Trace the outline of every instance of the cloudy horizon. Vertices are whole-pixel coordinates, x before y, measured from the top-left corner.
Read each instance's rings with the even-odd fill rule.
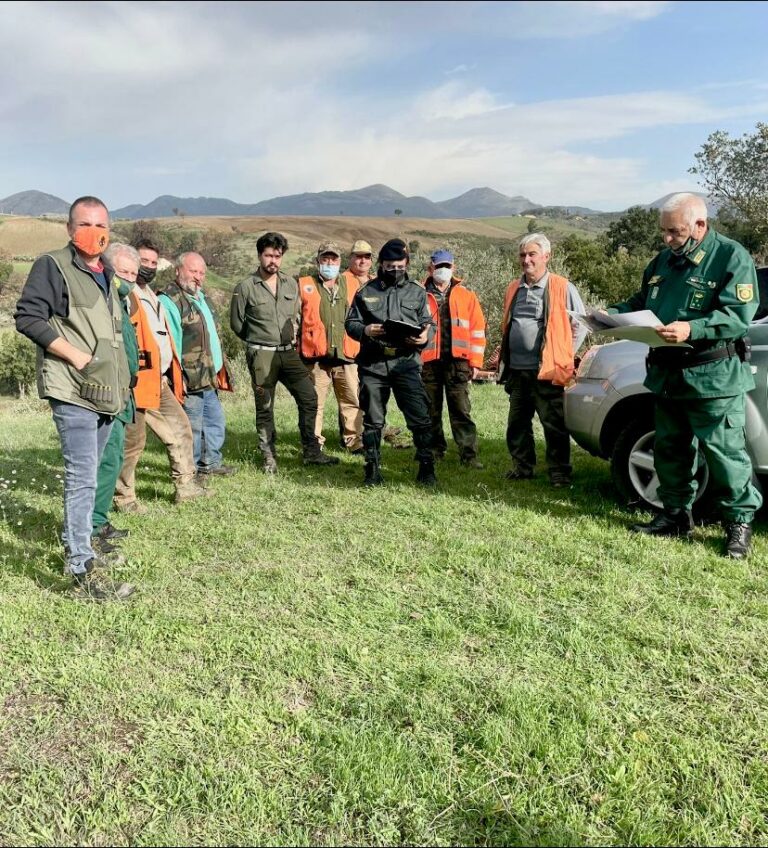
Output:
[[[736,136],[751,131],[768,112],[768,62],[760,45],[768,10],[766,2],[695,5],[672,2],[363,3],[12,3],[0,5],[0,72],[10,82],[0,93],[3,132],[0,141],[0,197],[34,188],[69,200],[83,193],[97,193],[113,208],[148,202],[161,195],[225,197],[243,204],[301,192],[356,189],[380,182],[400,192],[441,201],[482,185],[540,203],[614,210],[651,201],[672,191],[700,188],[688,169],[710,133],[722,129]]]

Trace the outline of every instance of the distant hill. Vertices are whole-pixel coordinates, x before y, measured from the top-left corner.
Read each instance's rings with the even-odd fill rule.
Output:
[[[439,207],[447,217],[462,218],[491,217],[509,216],[519,214],[525,209],[534,205],[529,199],[522,196],[509,197],[488,187],[472,189],[455,198],[439,202],[435,205]]]
[[[5,214],[29,216],[54,215],[67,215],[70,204],[61,198],[35,190],[16,193],[0,200],[0,214]]]

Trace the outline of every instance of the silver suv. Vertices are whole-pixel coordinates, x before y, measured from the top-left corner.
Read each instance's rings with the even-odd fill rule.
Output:
[[[581,361],[574,384],[565,390],[565,422],[575,441],[591,454],[610,460],[612,478],[622,498],[630,504],[661,509],[658,497],[658,479],[654,469],[653,449],[655,432],[654,428],[653,395],[643,386],[647,346],[638,342],[620,341],[591,347]],[[749,331],[752,344],[751,365],[756,385],[746,398],[746,437],[757,484],[761,475],[768,475],[768,267],[758,270],[760,306]],[[700,451],[697,478],[699,485],[696,499],[702,509],[707,497],[708,471],[704,456]]]

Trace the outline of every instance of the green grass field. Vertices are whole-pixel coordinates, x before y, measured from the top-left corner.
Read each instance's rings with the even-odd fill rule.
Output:
[[[139,587],[125,605],[90,605],[68,599],[57,535],[61,514],[61,460],[51,417],[34,402],[4,401],[0,408],[0,623],[0,843],[7,845],[309,844],[766,844],[768,840],[768,600],[766,522],[758,523],[753,555],[746,563],[723,560],[719,527],[697,528],[695,544],[632,537],[625,531],[633,516],[616,505],[607,465],[575,449],[575,489],[566,493],[549,489],[544,476],[514,484],[505,482],[505,394],[495,385],[473,388],[486,471],[461,470],[454,449],[440,466],[438,492],[415,488],[412,450],[384,449],[385,488],[361,490],[362,463],[351,456],[329,470],[301,466],[293,403],[285,395],[278,400],[280,476],[272,480],[259,474],[249,389],[228,401],[227,460],[240,466],[238,477],[213,481],[215,499],[173,507],[166,456],[152,440],[139,468],[139,495],[151,508],[148,516],[115,519],[133,532],[123,548],[131,563],[117,573]],[[329,403],[327,434],[332,447],[335,407]]]

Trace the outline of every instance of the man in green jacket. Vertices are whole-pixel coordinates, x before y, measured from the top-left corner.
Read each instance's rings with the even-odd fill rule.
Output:
[[[121,600],[130,596],[135,588],[129,584],[115,583],[98,573],[105,562],[95,554],[91,543],[92,521],[99,463],[109,437],[114,417],[124,410],[130,391],[130,375],[122,333],[122,318],[118,295],[112,283],[113,268],[101,258],[109,243],[109,215],[104,202],[93,196],[82,196],[70,206],[67,229],[71,242],[65,247],[40,256],[33,265],[15,310],[16,329],[38,345],[38,393],[49,402],[61,444],[64,463],[64,524],[63,537],[67,560],[66,570],[73,576],[72,593],[79,598],[92,601]]]
[[[301,303],[297,279],[280,272],[280,266],[289,243],[281,233],[266,233],[259,238],[256,244],[259,264],[254,274],[237,285],[233,293],[230,309],[230,322],[233,332],[248,345],[246,357],[254,391],[258,440],[263,459],[263,472],[269,474],[278,473],[275,447],[274,394],[277,382],[283,383],[297,403],[304,464],[325,466],[339,463],[337,458],[323,453],[315,431],[317,408],[317,395],[307,370],[296,349],[296,339]]]
[[[745,394],[754,387],[745,335],[758,306],[755,265],[743,246],[708,228],[706,203],[696,195],[684,193],[672,196],[661,209],[661,231],[666,246],[646,268],[640,291],[608,311],[623,312],[651,309],[663,324],[656,330],[665,343],[684,343],[690,347],[661,347],[650,350],[646,386],[656,397],[654,465],[659,478],[659,493],[664,509],[651,523],[633,525],[632,531],[655,536],[692,536],[693,526],[691,510],[696,490],[697,445],[704,451],[726,529],[726,556],[739,560],[747,555],[750,546],[752,519],[763,500],[752,483],[752,466],[745,444]]]

